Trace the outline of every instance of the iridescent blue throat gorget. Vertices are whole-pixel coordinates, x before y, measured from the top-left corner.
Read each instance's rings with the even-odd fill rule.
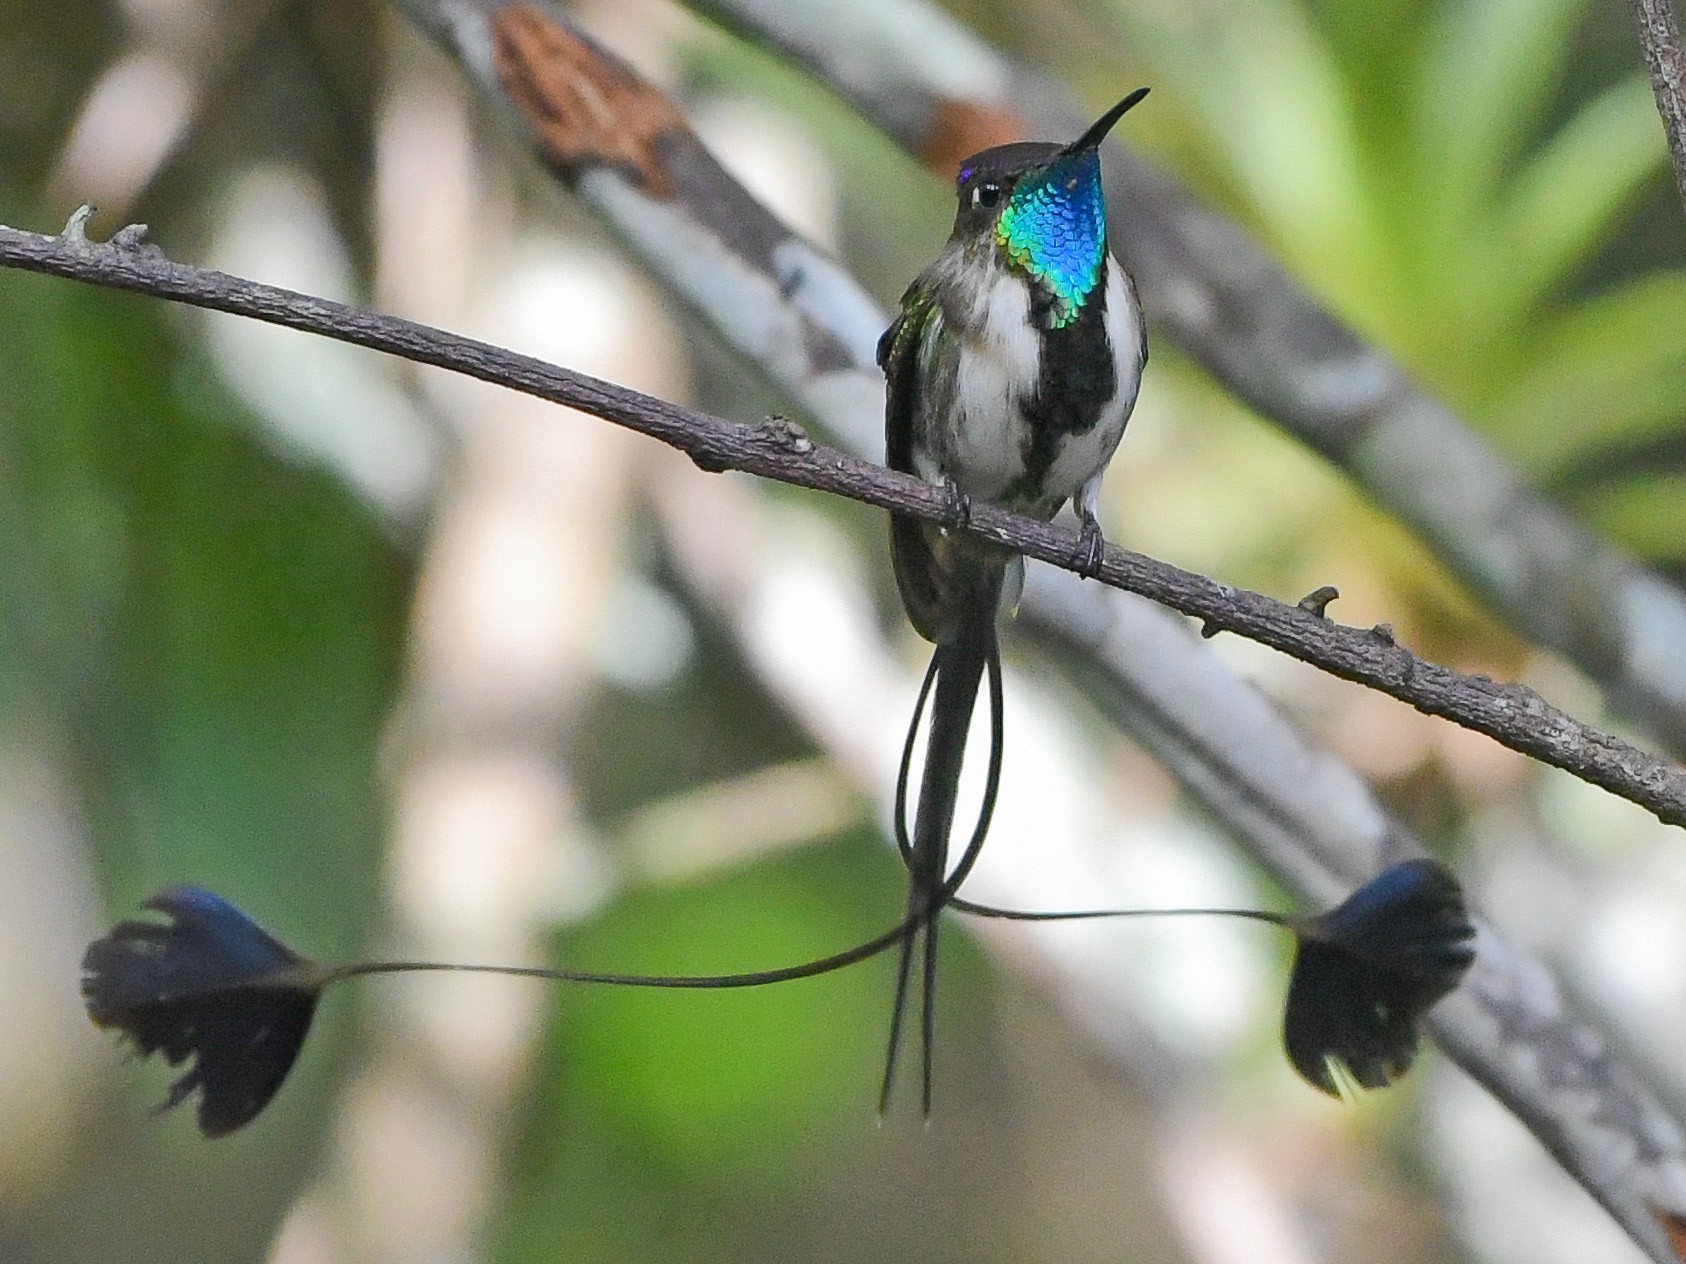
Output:
[[[1100,279],[1105,254],[1105,212],[1098,155],[1094,149],[1085,149],[1019,181],[997,222],[996,239],[1014,265],[1047,287],[1054,299],[1051,327],[1060,328],[1075,320]]]

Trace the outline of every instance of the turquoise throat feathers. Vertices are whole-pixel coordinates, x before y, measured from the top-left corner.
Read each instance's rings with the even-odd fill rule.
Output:
[[[997,240],[1012,263],[1048,289],[1053,301],[1048,327],[1063,328],[1076,318],[1101,277],[1105,250],[1105,209],[1101,190],[1099,157],[1093,150],[1084,150],[1018,183],[996,225]]]

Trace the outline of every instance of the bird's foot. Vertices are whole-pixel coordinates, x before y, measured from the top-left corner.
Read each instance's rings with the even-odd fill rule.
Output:
[[[952,528],[963,528],[969,525],[971,517],[971,504],[969,496],[961,490],[953,480],[945,477],[941,484],[946,501],[943,525]]]
[[[1084,514],[1081,519],[1081,526],[1079,542],[1072,559],[1074,568],[1083,578],[1094,579],[1099,575],[1106,545],[1102,531],[1097,520]]]

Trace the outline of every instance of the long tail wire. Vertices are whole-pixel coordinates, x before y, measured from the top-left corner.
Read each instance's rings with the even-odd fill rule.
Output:
[[[986,662],[991,718],[990,757],[979,814],[966,848],[933,899],[928,902],[923,919],[910,919],[906,934],[913,934],[936,918],[956,897],[955,893],[975,866],[988,833],[998,795],[1004,748],[1004,691],[998,643],[992,632]],[[939,670],[942,655],[934,651],[920,687],[901,757],[893,807],[893,832],[898,851],[911,872],[915,863],[908,822],[907,800],[915,745]],[[886,1113],[893,1090],[904,1021],[909,978],[905,968],[898,971],[889,1040],[880,1095],[880,1118]],[[930,1118],[934,1027],[927,1021],[922,1024],[921,1050],[923,1067],[921,1095],[923,1116]],[[933,984],[929,960],[922,984],[928,1005]]]

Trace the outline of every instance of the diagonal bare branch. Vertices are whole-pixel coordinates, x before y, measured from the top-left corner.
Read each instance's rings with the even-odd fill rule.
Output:
[[[1663,124],[1682,207],[1686,209],[1686,53],[1682,49],[1680,32],[1670,0],[1631,0],[1659,114]]]
[[[1043,569],[1032,574],[1025,619],[1033,636],[1062,651],[1056,657],[1119,726],[1137,734],[1268,869],[1318,902],[1329,902],[1382,865],[1423,851],[1421,842],[1379,805],[1356,773],[1307,738],[1210,655],[1198,654],[1186,629],[1145,603],[1076,582],[1073,576]],[[1429,1028],[1446,1053],[1511,1110],[1655,1261],[1679,1261],[1673,1243],[1686,1207],[1686,1140],[1678,1123],[1636,1075],[1615,1056],[1606,1037],[1570,1011],[1547,967],[1482,923],[1476,965],[1462,988],[1431,1012]]]
[[[711,472],[736,470],[925,518],[1062,568],[1077,569],[1082,550],[1075,532],[982,503],[959,511],[943,489],[812,441],[796,424],[777,417],[750,426],[683,407],[497,347],[418,324],[169,260],[128,229],[108,244],[88,240],[80,211],[60,238],[0,227],[0,264],[165,298],[318,334],[442,367],[583,411],[670,444]],[[1336,624],[1320,613],[1216,581],[1110,544],[1094,577],[1104,584],[1140,594],[1203,621],[1206,632],[1229,630],[1469,728],[1637,803],[1671,824],[1686,825],[1686,771],[1562,712],[1524,686],[1467,676],[1419,658],[1397,643],[1385,625],[1364,629]]]

